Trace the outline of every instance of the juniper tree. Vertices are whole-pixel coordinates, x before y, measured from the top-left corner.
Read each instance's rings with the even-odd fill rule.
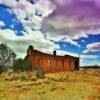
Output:
[[[3,44],[4,43],[0,44],[0,69],[3,70],[7,70],[10,65],[10,68],[13,64],[16,56],[15,52],[6,45],[6,44],[7,43]]]

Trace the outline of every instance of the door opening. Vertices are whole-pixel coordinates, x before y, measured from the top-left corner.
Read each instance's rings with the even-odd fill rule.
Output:
[[[75,61],[75,69],[78,70],[79,69],[79,65],[78,61]]]

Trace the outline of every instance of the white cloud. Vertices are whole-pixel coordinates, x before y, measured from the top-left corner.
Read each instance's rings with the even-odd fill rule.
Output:
[[[100,42],[95,42],[97,43],[92,43],[87,45],[86,48],[83,52],[84,53],[93,52],[100,51]]]
[[[6,25],[5,24],[3,21],[0,21],[0,28]]]
[[[92,35],[100,34],[99,24],[99,20],[97,16],[99,16],[99,9],[95,8],[95,2],[98,0],[51,0],[52,3],[53,1],[56,7],[56,10],[53,11],[55,12],[48,17],[44,19],[43,26],[43,28],[47,33],[48,31],[47,35],[51,37],[49,38],[52,38],[56,36],[63,36],[63,37],[67,35],[70,39],[74,40],[75,39],[79,39],[81,37],[88,37],[89,34],[94,34]],[[87,2],[90,2],[90,5],[88,6]],[[93,11],[91,10],[92,6],[94,8]],[[80,5],[77,4],[79,3]],[[84,2],[86,3],[84,3],[82,2]],[[94,2],[94,6],[93,4]],[[82,7],[80,6],[82,5]],[[83,6],[82,4],[83,3]],[[88,12],[90,13],[87,13]]]
[[[14,49],[18,55],[19,56],[25,56],[26,50],[28,45],[32,44],[36,49],[41,51],[44,52],[52,54],[52,53],[54,49],[58,49],[60,48],[59,45],[56,44],[52,42],[48,39],[48,36],[47,39],[44,39],[44,34],[39,31],[32,31],[32,28],[38,29],[40,28],[42,19],[44,17],[48,16],[51,12],[52,13],[55,8],[55,6],[51,4],[52,3],[48,0],[40,0],[38,3],[34,4],[29,3],[27,0],[19,0],[19,2],[18,2],[15,0],[0,0],[0,3],[5,5],[11,8],[10,14],[11,13],[17,14],[16,15],[18,19],[22,24],[23,25],[25,30],[27,31],[22,33],[25,35],[21,36],[16,36],[14,31],[9,29],[5,29],[5,30],[0,29],[0,38],[1,36],[0,40],[8,43],[10,47]],[[42,16],[42,18],[41,17],[37,16],[35,16],[36,10],[39,10],[41,12]],[[76,45],[76,43],[74,43],[74,42],[70,40],[70,41],[67,42],[71,42],[71,43]],[[62,55],[61,51],[58,53]],[[28,18],[28,20],[25,20],[25,18]],[[61,39],[61,37],[58,38]]]
[[[60,48],[59,45],[57,45],[54,43],[44,38],[43,34],[39,31],[32,31],[30,28],[29,30],[27,29],[28,30],[28,34],[26,34],[23,36],[19,36],[15,35],[15,32],[13,30],[7,29],[4,30],[0,29],[0,40],[1,42],[5,42],[13,49],[14,49],[18,56],[19,58],[20,56],[23,57],[26,55],[26,51],[29,45],[33,45],[35,49],[36,49],[43,52],[52,54],[53,50],[57,48],[59,49]]]
[[[67,3],[66,0],[54,0],[57,4],[62,5],[68,4],[66,5],[68,5],[72,3],[74,1],[72,0],[67,0]]]
[[[65,55],[69,55],[77,57],[79,57],[79,55],[75,53],[69,52],[68,51],[56,50],[58,56],[59,55],[64,56]]]
[[[44,38],[43,34],[39,31],[33,31],[29,29],[26,30],[28,30],[28,34],[23,35],[25,36],[20,36],[20,37],[14,34],[16,33],[12,30],[8,29],[2,30],[1,28],[0,30],[0,41],[5,42],[9,45],[7,46],[11,46],[9,47],[11,48],[16,52],[18,56],[16,57],[25,57],[26,53],[26,51],[29,45],[33,45],[35,49],[36,49],[42,52],[50,54],[53,54],[53,51],[56,49],[60,49],[59,45],[56,44],[48,40],[44,39]],[[63,55],[61,56],[66,55],[70,55],[78,57],[78,56],[77,54],[65,51],[57,50],[57,55]]]
[[[76,45],[74,46],[80,47],[80,45],[75,41],[74,41],[67,37],[67,38],[64,39],[64,41],[71,44],[72,45]]]
[[[99,57],[96,55],[80,55],[80,58],[85,59],[94,59]]]
[[[12,0],[0,0],[0,4],[3,4],[11,8],[12,12],[13,13],[17,16],[18,20],[22,23],[25,29],[26,29],[26,27],[32,28],[37,29],[35,28],[40,29],[41,24],[42,20],[42,18],[48,16],[51,12],[52,14],[53,9],[55,9],[55,8],[52,3],[48,0],[39,0],[38,3],[32,4],[28,1],[26,0],[18,0],[20,1]],[[36,11],[39,11],[41,13],[42,17],[36,15]],[[27,19],[27,20],[24,19],[28,18]]]
[[[20,1],[12,0],[0,0],[0,4],[3,4],[11,8],[12,9],[8,11],[11,13],[14,13],[18,19],[22,24],[26,32],[23,32],[24,35],[22,36],[16,36],[14,31],[9,29],[5,29],[5,30],[0,29],[0,41],[7,42],[11,48],[12,48],[20,55],[22,55],[26,53],[27,46],[31,44],[37,49],[41,51],[46,52],[52,53],[52,51],[56,48],[60,48],[59,45],[57,45],[54,43],[44,38],[43,32],[42,34],[40,31],[32,31],[32,29],[40,29],[41,27],[41,23],[43,18],[49,15],[55,8],[55,6],[48,0],[39,0],[38,3],[32,4],[27,0],[18,0]],[[36,11],[40,11],[38,12],[41,13],[42,16],[40,16],[36,15]]]
[[[39,0],[38,3],[32,4],[26,0],[19,0],[19,2],[18,2],[15,0],[0,0],[0,3],[10,7],[11,9],[10,14],[11,12],[15,14],[16,14],[16,15],[18,19],[22,24],[26,32],[25,35],[28,34],[28,37],[31,37],[29,33],[30,33],[29,30],[34,29],[39,29],[41,28],[41,24],[44,17],[46,17],[52,13],[54,11],[55,7],[53,4],[53,3],[50,2],[50,0]],[[69,22],[68,21],[66,18],[62,17],[61,16],[59,21],[59,17],[57,17],[57,18],[49,22],[50,23],[53,25],[54,22],[54,27],[58,29],[58,28],[67,27],[71,27],[75,26],[73,22],[72,25],[70,22],[65,24],[63,24],[61,25],[62,22],[67,22],[65,21]],[[65,37],[66,36],[62,34],[60,35],[59,32],[63,33],[62,32],[65,30],[61,30],[58,32],[57,30],[54,35],[53,32],[49,34],[47,31],[47,39],[49,39],[55,41],[59,41]],[[67,38],[70,38],[65,40],[65,41],[71,43],[73,45],[79,46],[76,42],[71,39],[72,37],[72,35]],[[35,15],[35,14],[37,10],[42,14],[42,17],[38,16]],[[79,36],[81,34],[78,34],[78,38]],[[56,33],[59,34],[59,35],[56,35]],[[41,33],[42,37],[44,36]],[[73,37],[77,37],[76,35]],[[27,19],[27,20],[24,19],[28,18]],[[53,30],[52,27],[51,30]],[[85,36],[84,33],[83,35]],[[13,25],[12,26],[13,28]]]
[[[60,16],[51,17],[51,16],[49,17],[44,19],[42,28],[47,32],[48,32],[47,35],[51,37],[57,36],[61,36],[65,37],[67,35],[70,39],[74,40],[72,39],[78,39],[82,37],[83,37],[87,38],[89,34],[94,34],[92,35],[100,34],[100,29],[98,28],[99,29],[95,28],[98,27],[97,24],[99,22],[94,21],[96,22],[87,22],[87,24],[85,23],[78,22],[69,18],[67,18],[64,16],[60,15]]]
[[[71,43],[69,44],[79,47],[81,46],[75,41],[70,38],[71,37],[61,35],[53,36],[54,34],[53,35],[47,34],[47,39],[52,40],[56,42],[62,41],[64,42]]]

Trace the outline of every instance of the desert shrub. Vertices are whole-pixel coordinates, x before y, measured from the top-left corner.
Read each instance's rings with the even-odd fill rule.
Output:
[[[39,78],[44,78],[45,77],[45,73],[43,69],[38,67],[36,70],[36,77]]]
[[[51,82],[51,80],[47,78],[46,77],[43,81],[44,84],[50,84]]]
[[[32,65],[30,60],[24,60],[20,58],[18,59],[14,62],[13,69],[15,71],[31,71],[32,69]]]
[[[20,78],[21,81],[26,81],[30,79],[26,76],[24,75],[23,74]]]
[[[29,77],[26,75],[21,74],[23,75],[13,74],[11,75],[9,77],[9,75],[5,77],[5,80],[11,81],[22,80],[20,81],[25,81],[29,80]]]
[[[9,81],[14,81],[19,79],[18,75],[14,74],[10,74],[12,75],[6,75],[4,78],[4,80]]]
[[[18,80],[20,78],[16,75],[12,75],[11,78],[11,80]]]
[[[36,76],[33,76],[33,74],[30,78],[31,81],[36,81],[37,80]]]

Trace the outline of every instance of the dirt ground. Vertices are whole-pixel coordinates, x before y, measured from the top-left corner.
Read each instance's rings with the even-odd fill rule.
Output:
[[[46,74],[44,79],[37,79],[34,74],[33,72],[14,73],[9,72],[1,74],[0,77],[0,100],[100,100],[100,69],[91,69],[93,68],[86,69],[82,68],[84,69],[80,69],[80,71],[68,72],[60,72],[58,73]]]

